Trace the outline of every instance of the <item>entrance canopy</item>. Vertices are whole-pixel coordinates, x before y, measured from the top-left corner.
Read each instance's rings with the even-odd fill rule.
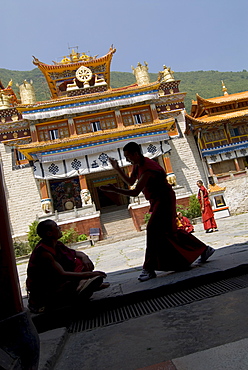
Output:
[[[108,144],[105,141],[105,145],[96,145],[92,147],[89,145],[84,147],[64,150],[53,152],[42,153],[40,160],[34,163],[34,177],[41,179],[57,179],[67,177],[72,177],[80,175],[86,175],[90,173],[98,172],[112,169],[112,167],[108,160],[108,157],[112,157],[116,159],[121,167],[129,165],[131,164],[126,161],[122,150],[114,142],[113,144],[110,139]],[[130,137],[124,138],[118,143],[121,148],[127,143],[131,141],[134,141],[140,144],[144,155],[152,159],[157,157],[171,150],[170,144],[166,141],[170,138],[167,133],[160,132],[155,135],[153,134],[150,138],[145,134],[138,138],[134,136]],[[157,140],[161,138],[162,140]]]

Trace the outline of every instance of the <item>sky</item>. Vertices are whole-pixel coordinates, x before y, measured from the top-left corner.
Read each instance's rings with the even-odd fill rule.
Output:
[[[247,19],[248,7],[247,0],[104,0],[44,0],[40,1],[30,0],[4,0],[1,5],[1,49],[0,68],[15,70],[28,71],[35,68],[32,62],[34,56],[44,63],[53,64],[52,61],[59,61],[66,55],[70,53],[69,47],[78,47],[78,52],[84,52],[92,56],[97,55],[102,56],[108,53],[111,44],[117,49],[113,57],[111,71],[132,72],[131,66],[136,67],[138,62],[143,63],[148,62],[149,72],[154,73],[163,70],[163,65],[169,66],[176,72],[219,70],[217,71],[241,71],[248,68],[248,23]]]

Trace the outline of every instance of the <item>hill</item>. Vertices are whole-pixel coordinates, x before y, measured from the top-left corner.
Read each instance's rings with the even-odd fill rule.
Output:
[[[235,93],[243,91],[248,91],[248,72],[244,70],[241,72],[230,72],[208,71],[176,72],[174,75],[175,79],[180,80],[180,91],[187,93],[185,100],[185,104],[187,112],[190,112],[191,106],[191,101],[195,99],[197,93],[204,98],[209,98],[223,95],[221,81],[223,80],[228,90],[229,94]],[[25,78],[28,81],[33,80],[33,83],[36,95],[37,101],[48,100],[50,97],[50,93],[45,78],[38,68],[36,68],[30,71],[15,71],[4,69],[0,69],[0,79],[5,87],[12,78],[13,82],[13,89],[18,94],[18,89],[15,84],[21,84]],[[111,84],[112,88],[127,86],[135,83],[135,78],[132,73],[124,72],[111,72]],[[151,82],[156,81],[159,73],[149,73]]]

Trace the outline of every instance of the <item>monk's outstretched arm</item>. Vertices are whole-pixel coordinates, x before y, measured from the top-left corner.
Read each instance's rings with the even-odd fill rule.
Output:
[[[145,187],[150,177],[150,173],[147,171],[142,175],[137,183],[136,187],[133,189],[127,189],[116,187],[115,185],[111,184],[99,187],[103,191],[109,192],[113,192],[124,195],[129,196],[137,197],[140,193]]]
[[[130,186],[134,184],[135,183],[135,179],[127,175],[121,168],[118,164],[117,160],[109,157],[109,160],[112,166],[117,172],[118,174],[125,183]]]

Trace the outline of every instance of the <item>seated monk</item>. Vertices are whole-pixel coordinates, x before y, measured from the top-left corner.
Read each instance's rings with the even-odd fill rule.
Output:
[[[26,283],[28,294],[28,306],[31,312],[38,313],[60,307],[82,303],[92,295],[94,291],[110,286],[108,283],[103,283],[103,279],[107,276],[103,271],[94,271],[94,266],[92,262],[86,254],[80,251],[76,251],[67,247],[58,240],[62,235],[60,228],[53,220],[46,220],[39,223],[37,227],[37,233],[41,239],[31,254],[27,270],[27,278]]]
[[[194,228],[190,221],[187,217],[183,216],[181,212],[177,212],[177,225],[178,229],[184,230],[189,233],[193,233],[194,232]]]

